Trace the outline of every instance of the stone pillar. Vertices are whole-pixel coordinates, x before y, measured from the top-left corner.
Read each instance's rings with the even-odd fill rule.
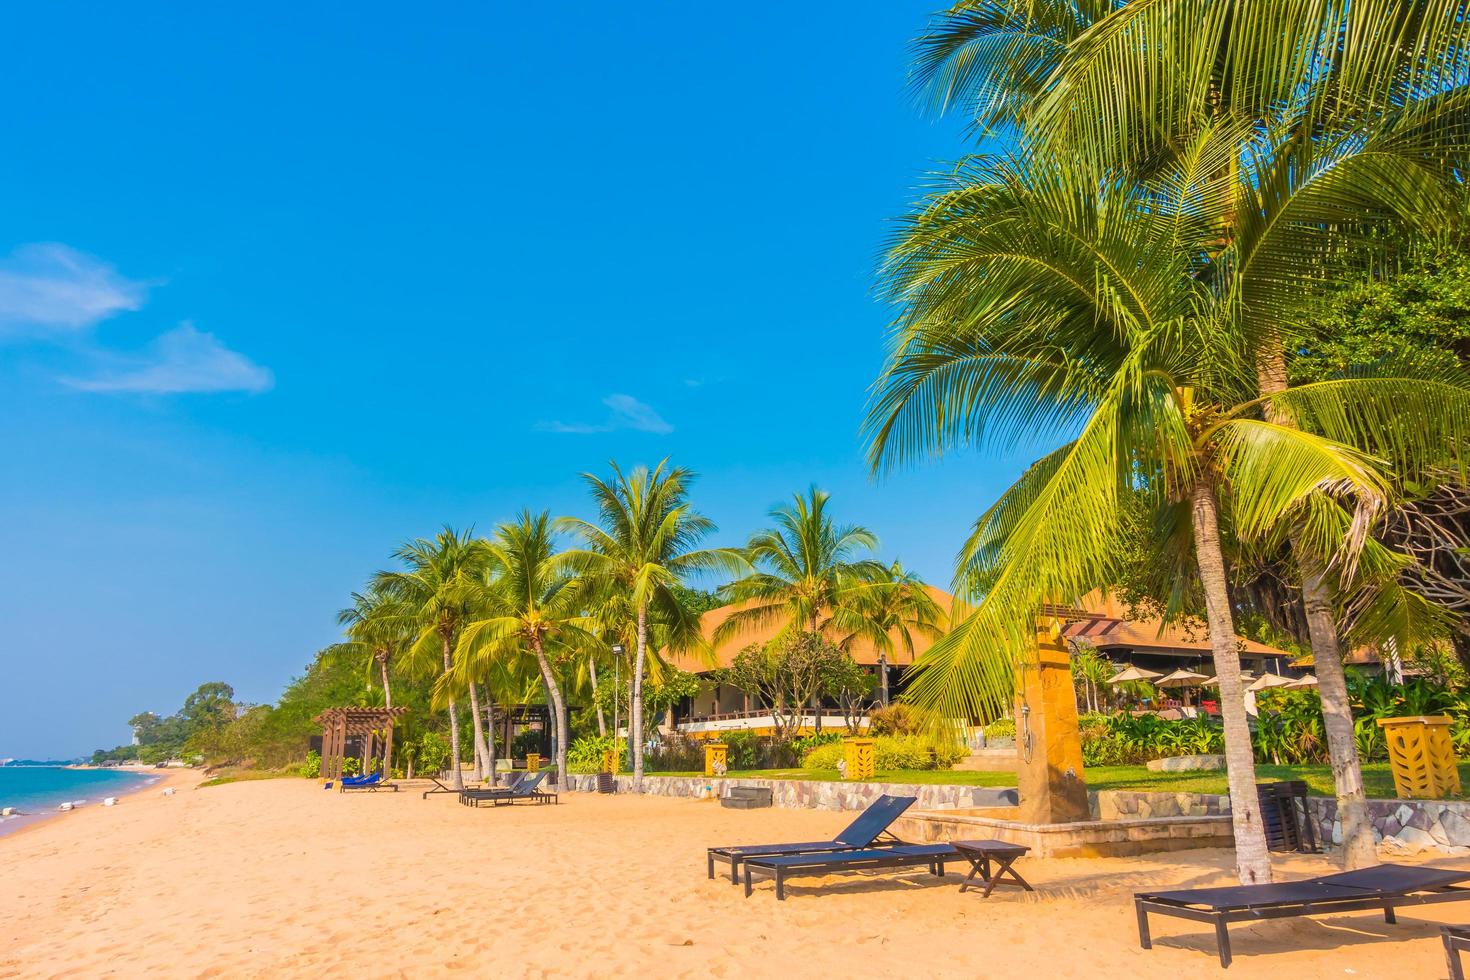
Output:
[[[1060,635],[1060,622],[1048,620],[1039,625],[1035,660],[1022,660],[1016,671],[1016,711],[1018,768],[1019,820],[1027,823],[1048,824],[1090,819],[1084,774],[1075,693],[1071,677],[1069,651]]]

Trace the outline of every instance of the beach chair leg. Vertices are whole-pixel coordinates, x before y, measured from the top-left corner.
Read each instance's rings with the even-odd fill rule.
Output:
[[[714,876],[714,856],[712,851],[707,851],[707,872],[709,880],[713,880]]]
[[[1386,924],[1397,924],[1396,915],[1394,907],[1390,904],[1384,906],[1384,919]]]
[[[1215,929],[1220,961],[1222,969],[1228,968],[1232,962],[1232,957],[1226,922],[1223,918],[1216,918]]]
[[[752,885],[751,870],[748,862],[745,867],[744,876],[744,894],[747,899],[752,895]]]
[[[1140,946],[1143,949],[1151,949],[1151,938],[1148,920],[1148,914],[1142,899],[1136,899],[1135,903]]]
[[[731,867],[731,881],[732,885],[738,885],[740,881],[739,869],[740,861],[737,855],[732,854],[730,857]]]
[[[1464,974],[1459,951],[1449,936],[1445,935],[1443,939],[1448,970],[1448,974],[1451,980],[1465,980]]]
[[[785,887],[784,874],[782,870],[778,868],[776,872],[776,893],[778,901],[785,901]]]

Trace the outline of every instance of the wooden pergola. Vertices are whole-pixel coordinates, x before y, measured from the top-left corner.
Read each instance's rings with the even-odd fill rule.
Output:
[[[377,757],[378,738],[383,738],[383,770],[386,777],[391,771],[394,720],[408,712],[406,707],[339,707],[325,710],[312,720],[322,726],[321,775],[322,779],[341,779],[348,737],[361,738],[361,773],[365,775],[370,772],[371,761]]]

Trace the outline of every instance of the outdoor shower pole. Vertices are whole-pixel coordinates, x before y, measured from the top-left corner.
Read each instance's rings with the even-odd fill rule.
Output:
[[[613,644],[611,649],[614,656],[615,678],[613,699],[614,703],[614,736],[615,742],[619,735],[619,711],[621,698],[620,679],[620,665],[623,648],[620,644]],[[627,765],[632,770],[631,745],[629,745]]]

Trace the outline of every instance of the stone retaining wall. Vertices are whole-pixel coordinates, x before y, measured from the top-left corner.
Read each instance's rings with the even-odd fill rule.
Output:
[[[741,778],[645,776],[642,794],[679,797],[723,796],[730,785],[770,788],[774,805],[779,807],[836,810],[861,810],[883,794],[918,797],[916,806],[925,809],[979,808],[1017,805],[1016,789],[969,786],[927,785]],[[567,779],[567,790],[577,792],[596,792],[596,776],[571,774]],[[615,778],[616,792],[632,793],[632,776],[620,775]]]
[[[1470,853],[1470,801],[1368,800],[1368,807],[1376,840],[1395,852],[1409,854],[1429,850],[1458,855]],[[1120,791],[1101,791],[1088,794],[1093,816],[1105,820],[1156,817],[1221,815],[1230,814],[1230,798],[1224,795]],[[1328,845],[1341,845],[1342,835],[1335,798],[1308,797],[1308,810],[1316,824],[1317,838]]]

